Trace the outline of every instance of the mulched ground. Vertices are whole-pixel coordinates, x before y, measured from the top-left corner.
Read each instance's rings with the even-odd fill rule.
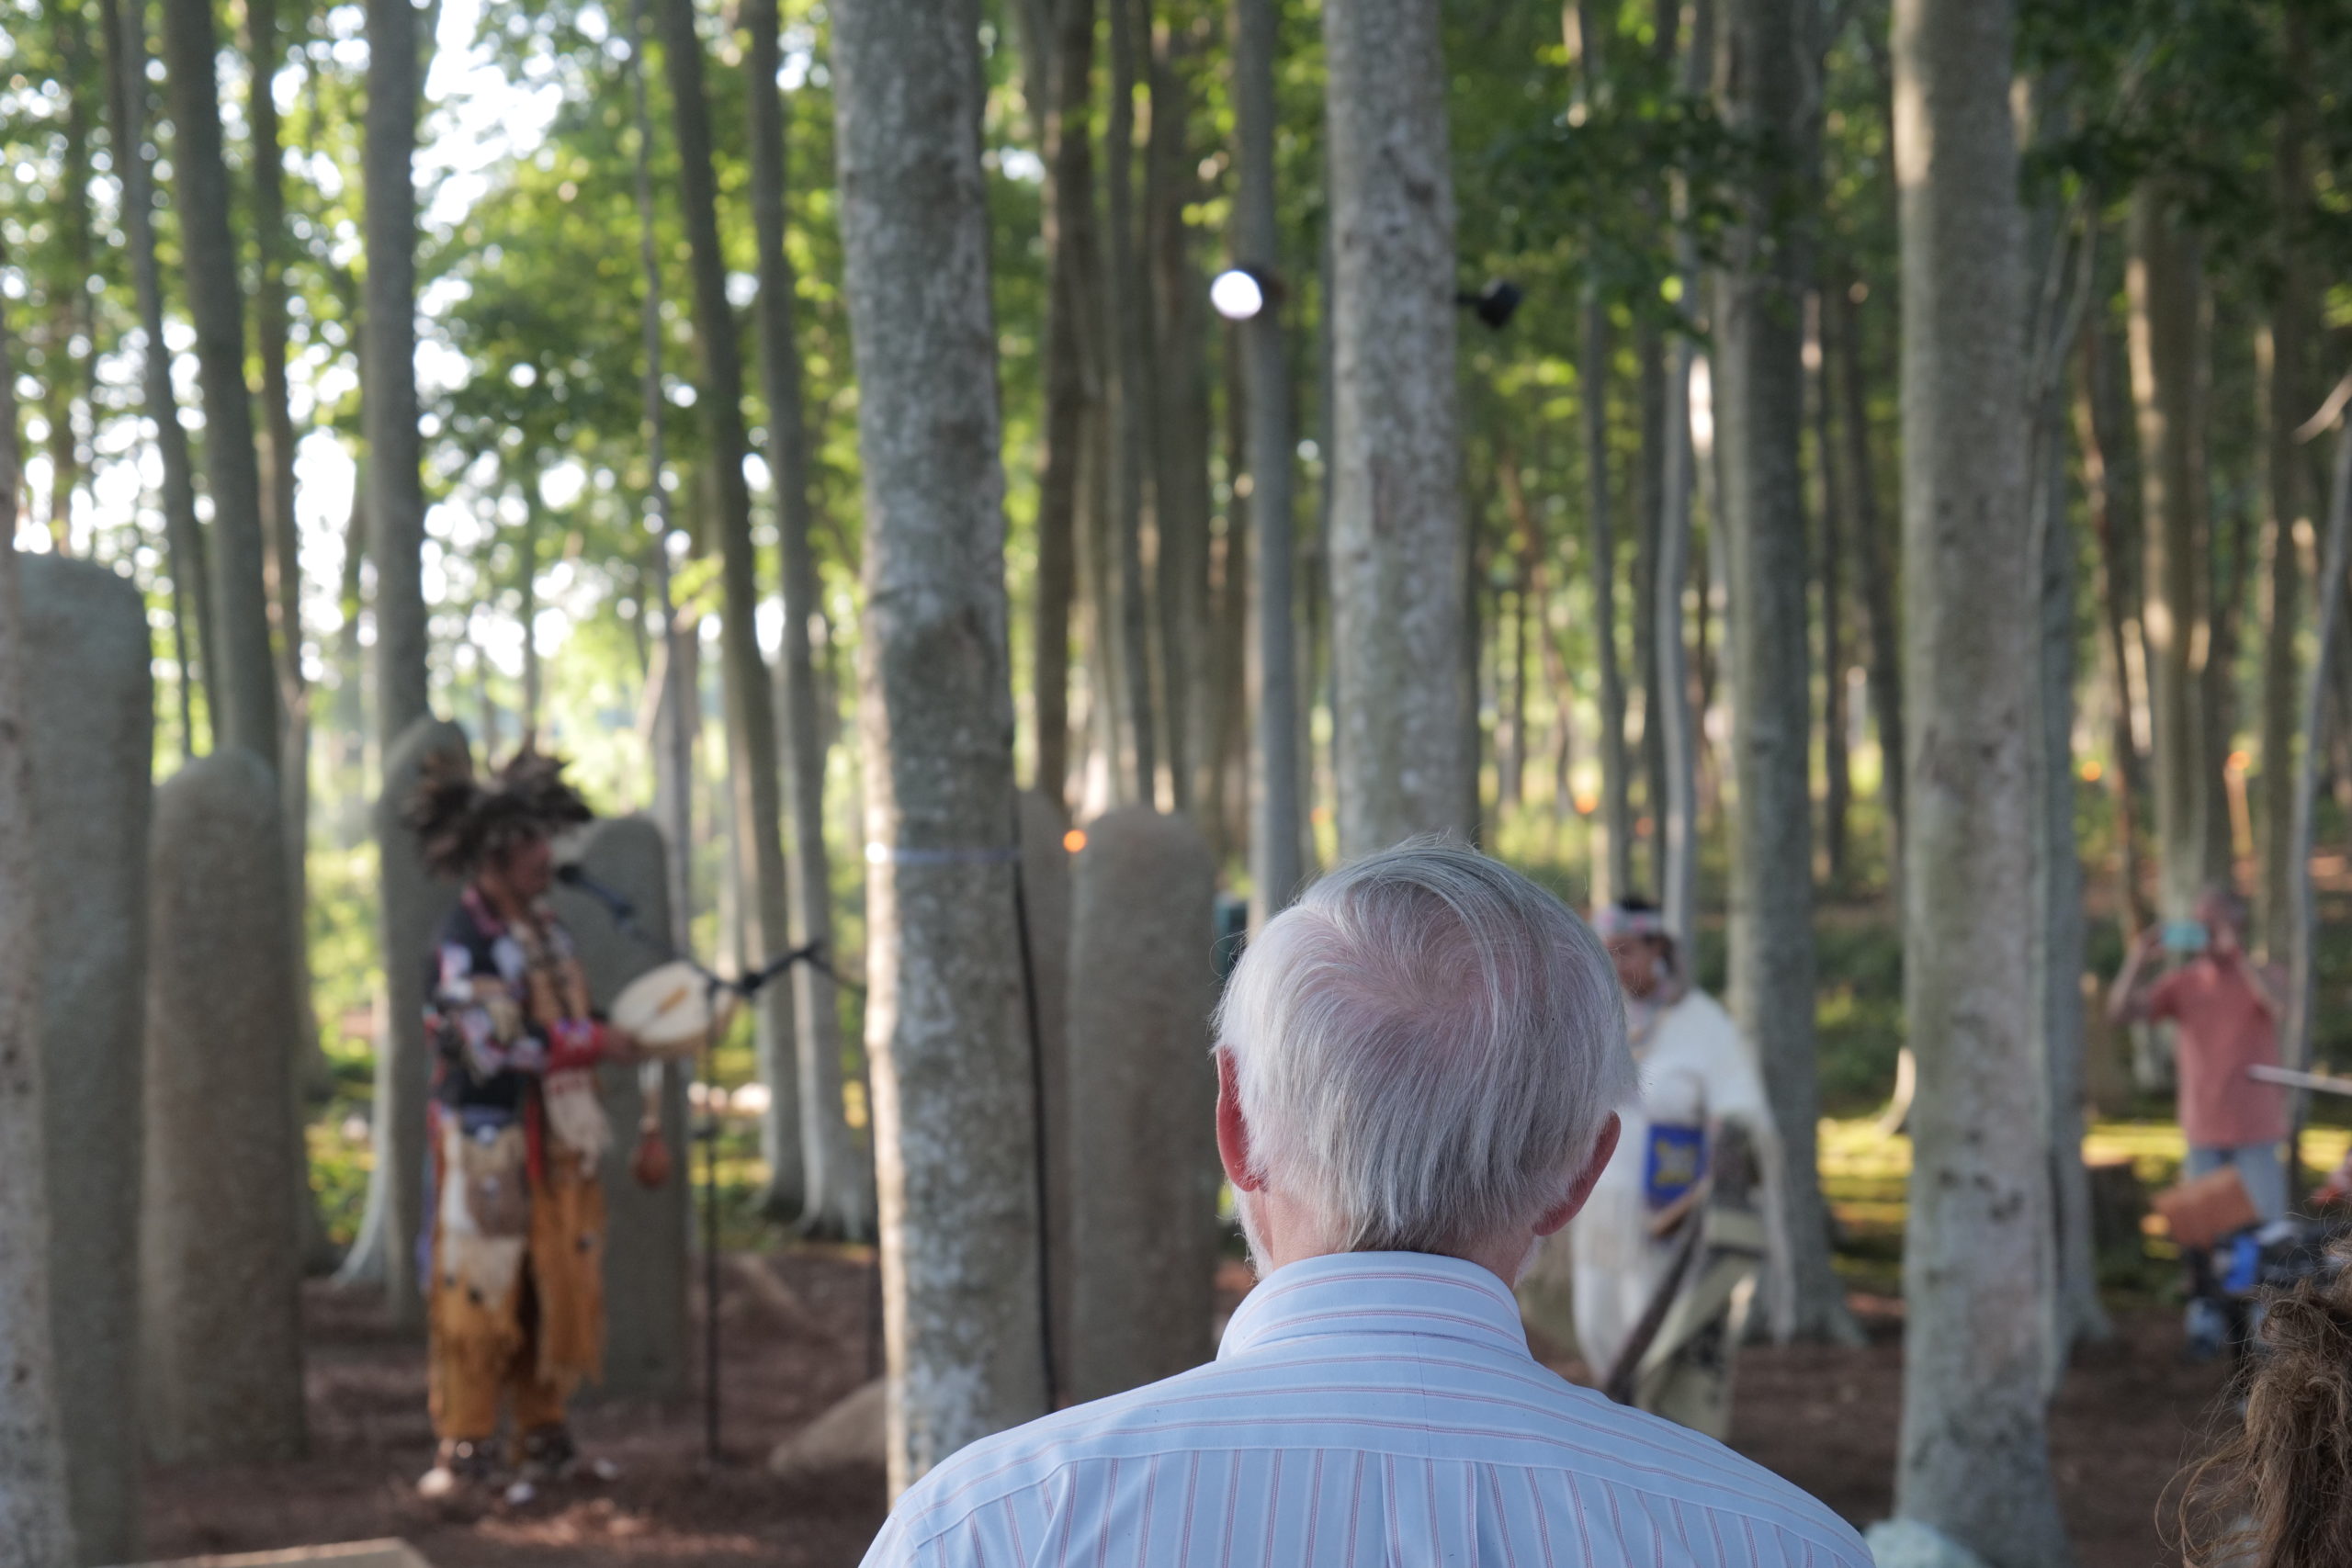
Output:
[[[583,1446],[623,1465],[622,1478],[520,1506],[418,1500],[412,1482],[429,1461],[421,1346],[386,1329],[371,1307],[316,1285],[306,1303],[312,1456],[298,1464],[158,1471],[148,1487],[149,1550],[160,1558],[390,1536],[404,1537],[439,1568],[849,1568],[857,1562],[885,1511],[881,1475],[855,1470],[801,1483],[775,1480],[762,1463],[771,1449],[865,1380],[874,1356],[870,1252],[808,1247],[763,1260],[737,1259],[721,1291],[726,1461],[705,1464],[699,1406],[589,1405],[577,1416]],[[2156,1516],[2161,1495],[2199,1445],[2224,1383],[2222,1371],[2178,1362],[2179,1330],[2173,1314],[2142,1308],[2121,1321],[2118,1341],[2079,1357],[2053,1415],[2052,1452],[2083,1568],[2145,1568],[2179,1560],[2165,1551]],[[1862,1296],[1855,1302],[1873,1338],[1862,1350],[1752,1348],[1742,1355],[1734,1447],[1813,1492],[1858,1524],[1886,1515],[1901,1397],[1900,1303]],[[1549,1357],[1566,1375],[1582,1373],[1576,1362]]]

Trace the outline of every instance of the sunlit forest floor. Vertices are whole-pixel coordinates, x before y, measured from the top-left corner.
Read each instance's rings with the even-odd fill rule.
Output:
[[[786,1482],[766,1472],[764,1455],[864,1380],[872,1362],[872,1252],[857,1248],[793,1247],[763,1257],[735,1255],[721,1287],[725,1461],[706,1465],[699,1404],[585,1404],[577,1423],[587,1448],[624,1467],[617,1482],[551,1493],[523,1507],[486,1501],[425,1503],[411,1484],[430,1460],[421,1345],[387,1330],[373,1309],[316,1284],[307,1303],[312,1455],[296,1464],[159,1472],[149,1484],[149,1551],[161,1558],[400,1535],[439,1568],[852,1568],[884,1513],[883,1477],[865,1466]],[[2052,1417],[2052,1459],[2084,1568],[2142,1568],[2163,1558],[2159,1510],[2166,1489],[2220,1411],[2224,1371],[2180,1362],[2177,1311],[2143,1288],[2109,1291],[2120,1337],[2078,1354]],[[1752,1347],[1741,1353],[1734,1447],[1808,1489],[1860,1526],[1887,1514],[1901,1404],[1901,1302],[1860,1287],[1850,1298],[1871,1337],[1864,1349]],[[1832,1125],[1834,1187],[1899,1179],[1900,1140],[1865,1148],[1849,1125]],[[1843,1261],[1869,1274],[1884,1216],[1873,1209],[1848,1214],[1849,1235],[1867,1245]],[[1579,1360],[1537,1339],[1538,1355],[1572,1379],[1587,1375]],[[1219,1276],[1228,1307],[1249,1285],[1246,1270],[1228,1261]],[[1839,1207],[1886,1200],[1838,1197]]]

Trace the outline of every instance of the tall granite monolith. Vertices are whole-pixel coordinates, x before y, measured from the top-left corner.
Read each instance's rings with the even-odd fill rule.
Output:
[[[1064,840],[1068,827],[1059,807],[1037,790],[1024,790],[1018,796],[1023,907],[1025,919],[1026,1003],[1034,1009],[1045,1170],[1043,1201],[1047,1277],[1047,1307],[1056,1393],[1067,1393],[1074,1384],[1074,1167],[1069,1114],[1068,1021],[1071,854]]]
[[[145,1417],[153,1452],[163,1461],[277,1460],[300,1454],[305,1437],[300,1317],[302,1258],[294,1207],[287,1199],[296,1170],[289,1099],[297,1030],[284,900],[277,794],[272,771],[252,753],[229,749],[187,766],[156,791],[150,863],[141,1298]]]
[[[1088,1401],[1173,1374],[1210,1359],[1219,1173],[1214,1134],[1215,1079],[1207,1023],[1215,1000],[1213,957],[1214,866],[1205,841],[1188,819],[1128,807],[1094,820],[1073,863],[1068,1031],[1076,1258],[1071,1397]]]
[[[684,1087],[691,1064],[673,1062],[645,1067],[605,1066],[598,1075],[616,1136],[600,1168],[609,1212],[605,1271],[607,1341],[600,1393],[610,1397],[667,1399],[684,1395],[689,1388],[686,1285],[692,1171]],[[671,927],[665,842],[657,826],[645,816],[628,816],[593,824],[562,849],[563,858],[632,906],[639,936],[625,929],[605,904],[576,887],[560,886],[552,897],[556,914],[571,934],[596,1010],[603,1012],[628,984],[663,961]],[[653,1190],[639,1184],[631,1169],[650,1077],[658,1088],[661,1131],[673,1158],[666,1181]]]
[[[381,1284],[391,1321],[411,1329],[424,1323],[417,1254],[426,1155],[425,1111],[429,1083],[424,1020],[429,945],[457,900],[459,888],[424,870],[417,837],[402,818],[428,757],[467,755],[468,739],[457,725],[427,715],[408,727],[383,761],[383,787],[373,807],[383,857],[379,871],[379,935],[389,996],[376,1012],[379,1022],[372,1133],[376,1160],[358,1236],[338,1279],[346,1284]]]
[[[151,636],[141,598],[130,581],[106,569],[51,554],[21,558],[30,769],[37,834],[33,869],[40,923],[41,1018],[47,1180],[53,1222],[50,1251],[51,1321],[71,1508],[79,1562],[109,1564],[141,1557],[138,1275],[146,901],[153,739]]]

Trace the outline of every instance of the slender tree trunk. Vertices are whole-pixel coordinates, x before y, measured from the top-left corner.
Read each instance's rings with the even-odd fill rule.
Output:
[[[1212,846],[1220,868],[1250,863],[1251,686],[1253,625],[1251,614],[1250,498],[1234,492],[1229,481],[1222,533],[1215,550],[1214,658],[1216,802]],[[1243,328],[1230,323],[1224,331],[1221,372],[1224,388],[1222,427],[1226,470],[1231,481],[1245,481],[1250,475],[1250,425]]]
[[[369,0],[364,166],[366,280],[362,361],[368,556],[375,571],[375,709],[380,765],[412,725],[428,715],[428,621],[422,580],[424,505],[418,401],[414,378],[416,204],[413,177],[416,110],[421,89],[418,13],[404,0]],[[401,834],[381,839],[385,880],[380,921],[389,1026],[380,1037],[379,1082],[390,1088],[375,1110],[377,1161],[368,1201],[383,1214],[372,1257],[356,1247],[345,1276],[380,1275],[394,1320],[405,1325],[421,1320],[422,1304],[414,1275],[414,1244],[422,1221],[416,1174],[425,1159],[424,1110],[426,1066],[417,998],[402,977],[413,976],[429,937],[430,893]]]
[[[703,57],[693,0],[662,0],[657,14],[673,106],[682,214],[689,243],[702,386],[698,405],[712,478],[722,583],[721,642],[736,851],[744,893],[743,937],[749,964],[763,964],[785,946],[790,905],[780,828],[782,800],[773,688],[756,635],[757,561],[743,463],[748,453],[738,324],[727,294],[727,265],[719,236]],[[798,1217],[808,1192],[799,1090],[801,1077],[789,995],[774,987],[757,998],[756,1034],[761,1076],[771,1095],[762,1125],[762,1146],[770,1172],[763,1206],[775,1217]]]
[[[1265,308],[1238,328],[1246,372],[1250,492],[1248,516],[1257,536],[1251,555],[1249,692],[1255,721],[1250,769],[1252,924],[1258,927],[1286,906],[1305,879],[1300,663],[1296,647],[1293,394],[1283,337],[1280,288],[1269,289]],[[1232,26],[1239,184],[1234,205],[1233,259],[1272,281],[1281,278],[1275,176],[1275,63],[1279,44],[1276,0],[1234,0]]]
[[[820,586],[813,546],[812,473],[795,314],[796,282],[785,248],[786,174],[784,105],[778,90],[778,20],[776,0],[752,0],[742,8],[750,39],[745,57],[753,219],[759,274],[758,334],[772,474],[783,560],[783,724],[791,838],[791,943],[830,950],[832,935],[830,858],[824,833],[826,747],[820,728],[810,623],[818,612]],[[845,1118],[839,1001],[833,979],[815,964],[796,964],[792,976],[807,1227],[827,1235],[863,1236],[871,1231],[870,1156],[858,1146]]]
[[[1859,313],[1844,277],[1833,277],[1824,291],[1825,368],[1834,385],[1831,392],[1839,404],[1856,553],[1860,574],[1860,604],[1870,649],[1867,684],[1881,751],[1880,797],[1887,826],[1889,880],[1899,887],[1904,852],[1905,747],[1900,629],[1896,618],[1894,569],[1888,558],[1887,535],[1879,509]]]
[[[673,943],[682,950],[691,947],[694,912],[692,866],[695,858],[694,750],[701,727],[697,637],[683,617],[673,592],[670,558],[673,524],[668,489],[664,434],[662,288],[657,245],[651,167],[653,129],[644,62],[647,0],[632,0],[628,21],[629,52],[625,63],[634,119],[633,194],[637,212],[640,284],[640,410],[650,482],[645,509],[652,528],[650,610],[658,604],[662,617],[662,639],[650,679],[659,686],[648,730],[655,773],[655,816],[670,842],[667,864]]]
[[[290,303],[285,273],[284,165],[273,81],[285,54],[276,0],[248,0],[245,9],[246,50],[251,73],[247,117],[251,139],[256,282],[254,310],[262,409],[259,460],[265,572],[277,652],[277,680],[284,720],[279,771],[298,1027],[297,1078],[306,1085],[322,1080],[325,1067],[318,1033],[307,927],[311,712],[302,659],[301,588],[294,490],[295,435],[287,385]],[[300,1134],[308,1113],[298,1102],[296,1151],[298,1214],[306,1258],[315,1266],[333,1268],[334,1255],[311,1184],[306,1139]]]
[[[1333,272],[1334,422],[1330,565],[1340,855],[1363,855],[1424,831],[1475,831],[1476,756],[1461,716],[1472,706],[1474,672],[1465,656],[1467,532],[1463,510],[1455,400],[1454,210],[1448,162],[1442,51],[1435,8],[1419,0],[1335,0],[1325,7]]]
[[[1209,471],[1211,437],[1206,293],[1184,210],[1201,199],[1192,133],[1195,97],[1185,73],[1194,49],[1164,26],[1155,37],[1150,73],[1151,111],[1146,227],[1155,324],[1153,491],[1158,548],[1156,583],[1161,656],[1161,699],[1173,804],[1205,825],[1214,795],[1211,772],[1208,573],[1212,498]]]
[[[1526,761],[1527,692],[1529,670],[1529,600],[1527,563],[1520,558],[1507,607],[1498,603],[1498,635],[1505,646],[1498,665],[1496,696],[1500,714],[1498,756],[1497,812],[1498,818],[1516,813],[1522,802]]]
[[[211,683],[217,741],[250,750],[275,772],[279,766],[278,695],[270,640],[259,475],[244,366],[243,316],[218,102],[213,19],[208,0],[168,0],[164,7],[165,49],[176,138],[174,163],[178,187],[177,208],[190,312],[196,333],[205,423],[204,455],[213,511],[209,551],[220,660]]]
[[[1088,429],[1101,404],[1091,290],[1100,268],[1095,234],[1092,127],[1092,72],[1096,16],[1095,0],[1039,0],[1031,9],[1030,51],[1043,67],[1029,73],[1039,87],[1046,181],[1042,202],[1047,269],[1045,451],[1040,479],[1032,689],[1035,717],[1036,787],[1067,809],[1069,765],[1069,615],[1077,590],[1077,522]],[[1050,24],[1038,28],[1036,11],[1046,12]]]
[[[2054,1398],[2075,1343],[2105,1340],[2113,1335],[2098,1295],[2090,1187],[2082,1152],[2086,1097],[2084,979],[2086,939],[2075,748],[2079,546],[2068,511],[2068,363],[2097,285],[2098,225],[2095,211],[2087,211],[2080,238],[2069,236],[2070,220],[2054,198],[2040,202],[2028,216],[2026,258],[2040,285],[2027,318],[2029,555],[2039,605],[2034,720],[2028,744],[2032,812],[2030,940],[2037,1017],[2034,1048],[2046,1070],[2049,1162],[2054,1251],[2046,1392]],[[2072,132],[2072,116],[2044,79],[2034,81],[2029,100],[2034,141],[2051,146]]]
[[[2316,800],[2325,707],[2332,684],[2343,674],[2336,666],[2345,654],[2342,637],[2347,558],[2352,558],[2352,421],[2339,425],[2319,579],[2316,655],[2305,686],[2290,850],[2291,924],[2290,981],[2280,1040],[2287,1064],[2307,1068],[2312,1061],[2312,1027],[2316,1005],[2317,924],[2311,862],[2314,842]],[[2299,1156],[2306,1096],[2296,1094],[2290,1157]]]
[[[2238,691],[2236,671],[2246,585],[2251,576],[2256,531],[2253,513],[2243,492],[2229,499],[2223,517],[2209,520],[2209,536],[2199,556],[2207,564],[2197,640],[2205,651],[2199,672],[2199,795],[2200,806],[2203,883],[2236,887],[2236,840],[2228,779],[2237,728]],[[2199,431],[2198,468],[2205,472],[2206,434]]]
[[[1134,99],[1138,82],[1137,12],[1146,0],[1107,0],[1111,95],[1105,150],[1108,242],[1103,297],[1110,327],[1109,373],[1105,378],[1111,540],[1114,550],[1117,633],[1126,730],[1134,764],[1127,781],[1135,798],[1148,806],[1157,800],[1158,752],[1144,549],[1147,325],[1148,280],[1137,261],[1134,186],[1135,148]]]
[[[2154,741],[2154,806],[2162,912],[2166,919],[2187,919],[2206,873],[2200,775],[2199,668],[2194,633],[2199,620],[2200,469],[2195,459],[2201,282],[2195,243],[2165,209],[2163,192],[2145,186],[2133,195],[2128,222],[2131,365],[2142,461],[2144,566],[2143,630],[2148,646]]]
[[[1699,839],[1698,762],[1700,740],[1684,629],[1683,597],[1692,574],[1693,509],[1699,477],[1692,431],[1693,373],[1698,355],[1698,340],[1687,333],[1675,337],[1661,410],[1658,544],[1654,583],[1657,695],[1650,710],[1658,726],[1665,784],[1657,813],[1660,874],[1659,899],[1669,931],[1684,952],[1696,952]],[[1682,299],[1695,303],[1702,298],[1698,240],[1691,227],[1688,184],[1678,175],[1672,194],[1676,259]],[[1712,0],[1698,0],[1692,10],[1691,35],[1679,69],[1681,89],[1692,97],[1704,90],[1713,63],[1713,27]],[[1706,595],[1703,580],[1698,600],[1701,617],[1700,646],[1703,657]]]
[[[64,1453],[55,1394],[48,1270],[51,1222],[46,1193],[41,1043],[34,1034],[40,1014],[38,910],[33,907],[33,856],[38,825],[33,820],[28,750],[20,739],[27,726],[25,649],[19,561],[13,541],[22,475],[14,359],[5,321],[0,322],[0,516],[10,520],[10,538],[0,542],[0,734],[11,738],[0,750],[0,1168],[10,1174],[0,1185],[0,1379],[10,1392],[0,1403],[0,1540],[8,1543],[9,1561],[25,1568],[66,1568],[77,1560],[69,1512]]]
[[[196,652],[195,662],[181,659],[182,731],[187,755],[197,754],[190,686],[209,682],[217,667],[209,573],[196,509],[192,461],[185,430],[180,422],[164,329],[162,290],[153,225],[153,160],[146,135],[147,79],[143,6],[115,0],[98,0],[108,57],[109,105],[118,177],[121,183],[121,217],[141,325],[141,378],[144,412],[154,426],[175,630]]]
[[[2260,747],[2261,787],[2259,889],[2261,928],[2270,961],[2281,962],[2290,947],[2293,888],[2290,846],[2296,777],[2294,760],[2301,574],[2297,533],[2309,513],[2309,469],[2293,436],[2310,399],[2308,337],[2313,314],[2309,267],[2291,246],[2257,345],[2257,373],[2263,382],[2267,494],[2265,623]],[[2300,9],[2283,7],[2285,58],[2301,78],[2281,109],[2273,176],[2281,209],[2291,221],[2305,210],[2310,187],[2306,167],[2308,64],[2307,26]]]
[[[277,0],[246,0],[247,52],[252,73],[246,116],[252,139],[253,192],[256,279],[254,305],[262,410],[260,479],[265,532],[266,570],[271,592],[271,621],[277,639],[279,683],[289,716],[299,716],[302,704],[300,583],[294,488],[295,438],[288,386],[289,298],[285,271],[286,228],[281,146],[273,84],[285,54]]]
[[[2036,1049],[2036,1000],[2017,981],[2030,970],[2026,908],[2032,872],[2030,750],[2041,601],[2030,557],[2021,220],[2016,134],[2009,104],[2013,20],[2007,0],[1896,0],[1896,161],[1902,196],[1905,592],[1910,711],[1916,716],[1905,900],[1905,1003],[1920,1082],[1911,1118],[1915,1149],[1905,1269],[1908,1316],[1897,1507],[1992,1562],[2059,1565],[2072,1561],[2050,1473],[2044,1425],[2054,1267],[2046,1138],[2048,1078]]]
[[[2304,299],[2292,276],[2282,286],[2257,346],[2258,370],[2265,383],[2268,517],[2266,527],[2267,579],[2261,726],[2260,902],[2265,943],[2273,963],[2283,959],[2290,945],[2293,869],[2290,861],[2295,772],[2294,759],[2301,573],[2296,535],[2307,516],[2303,462],[2293,438],[2297,412],[2307,403]]]
[[[1799,0],[1742,0],[1732,6],[1719,89],[1725,123],[1781,149],[1774,171],[1756,182],[1716,289],[1713,407],[1723,462],[1723,520],[1728,554],[1737,817],[1735,829],[1729,940],[1733,1009],[1760,1054],[1786,1164],[1778,1187],[1789,1269],[1772,1312],[1775,1336],[1859,1341],[1830,1258],[1828,1220],[1816,1177],[1815,964],[1812,886],[1806,530],[1800,452],[1803,422],[1802,307],[1810,258],[1796,235],[1769,239],[1781,214],[1809,201],[1816,183],[1822,53],[1817,31]]]
[[[98,412],[92,397],[97,343],[94,298],[85,284],[95,270],[91,203],[91,118],[85,86],[91,76],[85,10],[80,0],[57,0],[48,9],[64,110],[57,122],[62,142],[62,176],[56,188],[56,218],[66,273],[52,295],[51,367],[47,389],[51,476],[50,507],[53,547],[62,554],[71,554],[73,504],[89,472],[89,447],[84,437],[85,419],[94,434]]]
[[[2120,488],[2096,410],[2093,385],[2099,333],[2086,330],[2078,360],[2074,417],[2090,524],[2097,543],[2104,660],[2112,672],[2113,720],[2109,739],[2113,762],[2106,776],[2113,807],[2117,845],[2118,915],[2128,941],[2147,923],[2142,893],[2137,818],[2138,750],[2132,723],[2135,698],[2128,645],[2126,593],[2130,574],[2120,533]]]
[[[852,0],[834,10],[833,65],[847,293],[861,400],[866,618],[860,656],[869,852],[867,1043],[875,1077],[889,1388],[889,1476],[895,1493],[967,1442],[1043,1411],[1045,1374],[1028,1049],[1016,1024],[1020,980],[1010,835],[1015,807],[1002,553],[1004,530],[987,212],[979,149],[981,71],[976,4]]]
[[[1668,793],[1657,653],[1657,559],[1662,522],[1663,451],[1668,353],[1659,324],[1645,312],[1635,319],[1634,349],[1638,370],[1637,392],[1640,446],[1633,492],[1636,535],[1633,581],[1633,640],[1635,679],[1640,694],[1640,765],[1648,847],[1646,886],[1656,897],[1665,880],[1664,818]]]
[[[1593,636],[1597,651],[1601,795],[1592,863],[1592,898],[1598,907],[1632,894],[1632,818],[1628,754],[1624,736],[1626,700],[1616,633],[1616,554],[1609,455],[1607,392],[1612,347],[1607,305],[1589,285],[1583,307],[1583,344],[1579,400],[1584,440]],[[1588,34],[1588,60],[1599,52],[1593,35]]]
[[[540,476],[534,470],[526,473],[521,491],[525,517],[518,547],[515,577],[519,603],[517,617],[522,634],[522,690],[518,719],[522,746],[536,748],[538,739],[543,702],[543,670],[535,633],[538,613],[537,582],[545,507],[540,495]]]
[[[1809,405],[1814,423],[1814,465],[1819,493],[1821,546],[1818,583],[1823,675],[1823,749],[1825,779],[1823,816],[1826,879],[1831,890],[1843,890],[1849,879],[1849,816],[1851,797],[1844,634],[1844,501],[1833,434],[1833,415],[1822,339],[1831,307],[1823,294],[1815,293],[1809,314],[1813,329],[1811,362],[1816,367],[1808,377]]]

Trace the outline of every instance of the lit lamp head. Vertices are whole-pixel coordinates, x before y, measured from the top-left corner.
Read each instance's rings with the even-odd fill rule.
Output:
[[[1267,308],[1269,291],[1265,283],[1254,270],[1245,267],[1234,267],[1222,272],[1213,279],[1210,288],[1210,302],[1218,314],[1228,321],[1240,321],[1252,320]]]

